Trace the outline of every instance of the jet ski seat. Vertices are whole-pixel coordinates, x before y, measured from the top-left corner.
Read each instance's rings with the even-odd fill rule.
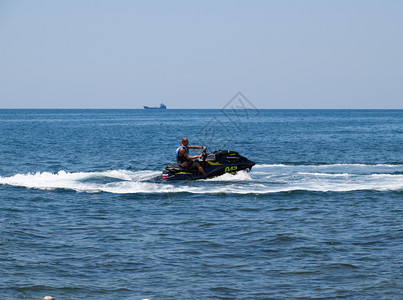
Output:
[[[166,166],[165,169],[171,172],[177,173],[175,172],[181,172],[186,171],[186,168],[183,167],[178,164],[173,164]]]

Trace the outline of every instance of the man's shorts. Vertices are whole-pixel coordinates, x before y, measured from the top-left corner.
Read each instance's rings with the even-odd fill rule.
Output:
[[[188,165],[185,167],[184,168],[188,170],[192,169],[193,168],[194,168],[193,162],[194,161],[190,160],[186,162],[188,162]],[[185,165],[185,162],[181,164],[181,166],[182,168],[184,163]]]

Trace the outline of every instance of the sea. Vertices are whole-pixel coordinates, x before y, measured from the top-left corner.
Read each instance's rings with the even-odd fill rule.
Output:
[[[403,110],[266,110],[253,107],[228,107],[224,109],[110,110],[44,110],[0,109],[0,299],[39,299],[51,294],[56,300],[68,299],[403,299]],[[209,152],[222,149],[235,151],[257,163],[250,172],[241,172],[204,180],[168,182],[154,180],[166,165],[175,162],[175,149],[180,146],[182,137],[188,137],[190,145],[207,146]],[[200,150],[192,149],[190,155],[198,155]]]

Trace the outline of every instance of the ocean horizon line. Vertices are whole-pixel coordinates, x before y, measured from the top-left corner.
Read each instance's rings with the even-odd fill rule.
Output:
[[[0,110],[131,110],[152,111],[156,111],[179,110],[252,110],[250,111],[257,110],[271,110],[275,111],[276,110],[281,111],[279,110],[287,111],[297,110],[306,111],[310,110],[323,111],[332,111],[330,110],[339,111],[364,111],[397,110],[403,110],[403,108],[169,108],[161,110],[158,109],[154,110],[147,110],[143,108],[0,108]]]

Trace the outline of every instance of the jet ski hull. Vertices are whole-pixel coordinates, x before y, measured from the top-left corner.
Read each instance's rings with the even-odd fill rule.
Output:
[[[216,177],[228,173],[233,174],[243,170],[250,171],[255,164],[255,162],[251,161],[235,152],[227,150],[220,150],[201,158],[195,159],[203,168],[207,176],[204,176],[198,172],[197,168],[186,169],[177,164],[169,165],[164,169],[162,175],[158,179],[166,181],[177,180],[195,180]]]

